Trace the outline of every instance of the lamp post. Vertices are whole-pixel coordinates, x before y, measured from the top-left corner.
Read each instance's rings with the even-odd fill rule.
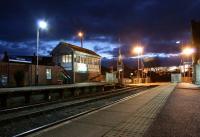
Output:
[[[37,57],[36,62],[37,62],[36,65],[36,80],[35,81],[37,85],[39,81],[39,70],[38,63],[39,65],[38,61],[39,63],[38,59],[39,57],[38,56],[39,42],[40,29],[44,29],[42,30],[47,29],[47,25],[48,27],[47,22],[43,21],[45,20],[40,20],[39,22],[38,20],[37,29],[37,44],[36,51],[37,49],[36,54]]]
[[[140,56],[143,51],[143,48],[139,46],[138,46],[134,48],[134,52],[137,53],[138,61],[138,70],[137,74],[138,82],[139,84],[139,77],[140,73],[139,75],[140,63],[140,59],[139,61]]]
[[[83,32],[79,32],[78,35],[78,37],[80,38],[81,44],[82,49],[83,47],[83,36],[84,36]]]
[[[183,47],[182,54],[187,56],[188,57],[192,55],[195,51],[194,48],[189,47],[185,47],[184,49]],[[190,72],[188,67],[188,76],[190,76]],[[184,73],[185,71],[185,63],[184,65]],[[189,61],[189,60],[188,59],[188,61]],[[184,75],[185,77],[185,74]]]
[[[183,78],[185,78],[185,71],[184,58],[182,55],[180,55],[181,59],[180,68],[181,77],[182,76],[181,67],[182,64],[183,66]],[[183,41],[178,40],[177,42],[176,40],[176,44],[180,45],[180,49],[183,50]],[[181,52],[181,54],[182,54],[182,53]]]

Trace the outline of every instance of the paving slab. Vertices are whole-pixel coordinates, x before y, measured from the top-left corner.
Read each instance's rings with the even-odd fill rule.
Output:
[[[109,127],[96,125],[84,123],[74,122],[73,123],[67,124],[65,124],[61,126],[59,126],[59,128],[56,132],[52,129],[53,130],[48,130],[48,132],[44,132],[42,135],[42,136],[51,137],[101,137],[104,133],[105,132],[109,130]],[[38,135],[33,135],[36,136]],[[40,136],[39,134],[38,136]]]
[[[159,94],[153,98],[145,105],[139,109],[134,113],[133,113],[131,117],[130,117],[123,123],[114,128],[104,135],[104,137],[142,137],[155,119],[160,110],[165,103],[168,97],[173,90],[174,88],[174,86],[169,86],[159,90],[157,90],[161,92]]]
[[[140,106],[141,105],[129,104],[128,105],[125,103],[121,103],[117,105],[115,105],[105,110],[108,111],[119,112],[119,113],[123,111],[125,113],[131,113],[137,110]],[[136,103],[135,101],[134,103]],[[142,106],[142,103],[141,104]]]
[[[198,86],[190,84],[180,83],[177,87],[175,91],[170,95],[170,97],[165,105],[156,119],[145,134],[144,137],[200,137],[200,89],[196,89],[198,88]]]
[[[96,125],[106,126],[113,127],[115,126],[126,119],[130,114],[130,113],[119,112],[107,111],[101,111],[97,113],[95,113],[93,114],[88,117],[85,117],[87,118],[77,120],[76,122],[84,123],[88,123]],[[117,116],[116,114],[117,112]]]
[[[177,86],[177,88],[181,88],[192,89],[200,89],[200,85],[196,85],[191,83],[179,83]]]

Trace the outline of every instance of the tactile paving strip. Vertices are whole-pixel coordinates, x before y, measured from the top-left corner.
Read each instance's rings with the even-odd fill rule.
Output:
[[[137,111],[136,113],[132,114],[132,116],[124,122],[119,125],[108,132],[103,136],[106,137],[142,137],[146,131],[152,123],[161,109],[164,105],[168,97],[175,87],[175,85],[174,84],[170,84],[172,85],[159,89],[160,93],[151,100]]]

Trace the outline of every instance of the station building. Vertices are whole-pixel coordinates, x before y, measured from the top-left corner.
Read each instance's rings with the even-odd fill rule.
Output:
[[[61,42],[52,50],[51,54],[53,58],[53,62],[57,65],[62,67],[66,71],[65,75],[69,82],[70,81],[71,83],[84,82],[95,81],[99,81],[101,77],[101,56],[96,53],[95,52],[88,49],[73,45],[68,43],[62,42]]]
[[[68,43],[60,42],[52,51],[50,56],[43,57],[39,56],[39,85],[47,85],[66,84],[86,82],[99,82],[102,80],[101,69],[101,57],[93,51],[73,45]],[[7,54],[9,55],[4,55],[3,59],[0,62],[0,87],[14,87],[18,85],[15,79],[15,75],[19,75],[19,73],[24,76],[22,84],[24,86],[30,86],[36,84],[36,56],[14,56]]]

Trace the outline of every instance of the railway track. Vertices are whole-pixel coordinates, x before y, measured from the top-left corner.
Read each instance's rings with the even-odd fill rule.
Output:
[[[100,95],[94,97],[94,96],[77,100],[70,101],[66,102],[61,102],[46,104],[38,104],[34,106],[27,106],[18,108],[14,108],[1,111],[0,112],[0,137],[4,137],[15,136],[15,137],[24,136],[37,131],[51,126],[80,116],[99,109],[103,107],[108,106],[126,97],[137,93],[151,87],[135,87],[133,88],[129,88],[121,89],[117,91],[113,91],[109,93]]]
[[[8,108],[4,109],[0,109],[0,115],[5,114],[12,113],[16,113],[20,111],[26,110],[30,110],[35,108],[44,107],[56,104],[57,106],[61,106],[59,105],[62,104],[66,102],[72,102],[70,103],[69,104],[69,105],[83,102],[89,98],[89,100],[93,98],[91,97],[97,98],[97,96],[101,98],[103,96],[111,95],[114,94],[118,94],[118,92],[120,92],[124,90],[132,89],[132,87],[128,87],[126,88],[116,89],[102,92],[98,92],[90,94],[83,95],[76,97],[70,97],[66,99],[62,100],[52,101],[48,102],[44,102],[33,104],[27,105],[16,107]],[[137,88],[139,87],[135,87],[133,88]],[[0,120],[1,122],[1,117]]]

